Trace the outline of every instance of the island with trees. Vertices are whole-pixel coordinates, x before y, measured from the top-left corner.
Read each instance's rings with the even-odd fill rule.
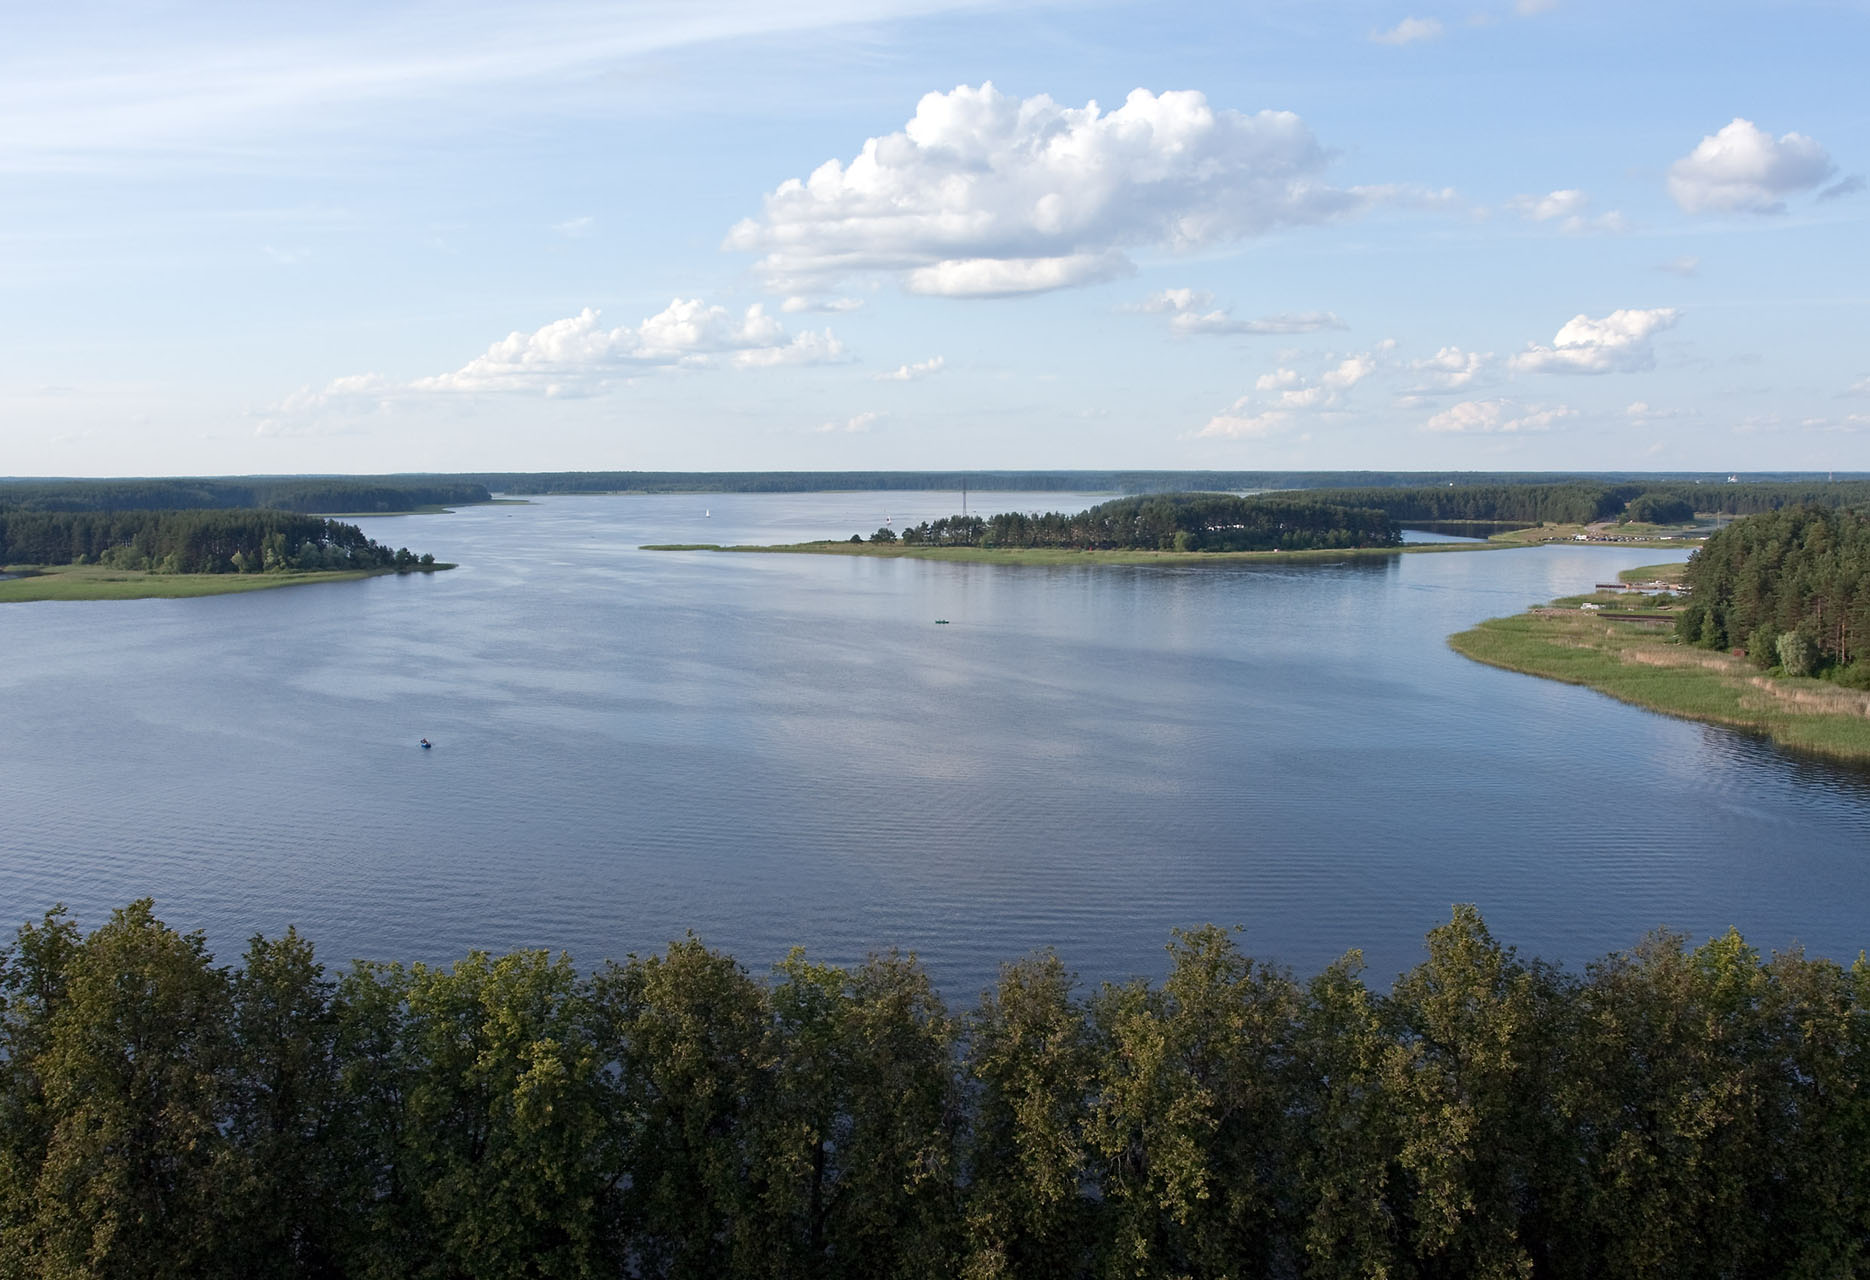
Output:
[[[254,936],[238,966],[217,965],[202,936],[169,929],[143,900],[85,932],[55,909],[0,948],[0,1274],[26,1276],[612,1277],[644,1280],[919,1277],[1554,1277],[1855,1276],[1870,1268],[1870,968],[1789,952],[1763,956],[1732,931],[1696,947],[1663,933],[1572,972],[1517,954],[1465,906],[1428,935],[1424,959],[1386,988],[1366,984],[1357,952],[1305,979],[1246,954],[1234,933],[1208,926],[1174,934],[1166,976],[1083,989],[1053,954],[1011,961],[972,1007],[951,1009],[913,958],[887,953],[844,968],[793,954],[763,979],[693,938],[590,970],[543,951],[469,955],[450,965],[361,962],[330,972],[301,935]]]
[[[1570,598],[1514,617],[1491,620],[1449,639],[1456,651],[1488,664],[1587,686],[1653,710],[1758,731],[1784,745],[1839,758],[1870,760],[1870,514],[1861,509],[1799,504],[1737,519],[1708,538],[1684,565],[1633,569],[1625,577],[1646,578],[1671,571],[1678,577],[1678,589],[1647,601],[1609,592]]]
[[[788,551],[994,561],[1004,563],[1050,563],[1065,559],[1085,559],[1104,563],[1187,562],[1253,554],[1392,552],[1403,545],[1399,526],[1379,509],[1313,501],[1307,493],[1255,496],[1203,493],[1171,493],[1118,498],[1072,514],[1004,512],[990,516],[954,515],[896,530],[885,525],[866,537],[767,547],[726,547],[709,544],[655,544],[649,550]]]

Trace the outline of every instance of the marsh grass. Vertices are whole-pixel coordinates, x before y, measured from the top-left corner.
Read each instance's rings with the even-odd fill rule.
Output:
[[[351,581],[396,571],[392,568],[371,570],[322,571],[258,574],[160,574],[95,566],[64,565],[14,570],[24,575],[0,580],[0,603],[40,601],[121,600],[157,598],[191,598],[320,583]],[[424,572],[454,568],[453,564],[436,564],[411,571]]]
[[[1490,665],[1591,688],[1628,703],[1680,717],[1728,725],[1764,733],[1783,746],[1837,758],[1870,761],[1870,695],[1816,679],[1762,677],[1745,659],[1674,643],[1673,635],[1648,626],[1604,622],[1589,615],[1550,611],[1491,620],[1449,638],[1449,645],[1464,656]]]

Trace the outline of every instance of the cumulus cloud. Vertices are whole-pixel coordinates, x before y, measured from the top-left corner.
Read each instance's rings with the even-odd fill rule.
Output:
[[[911,364],[907,363],[892,371],[876,375],[876,380],[883,381],[909,382],[932,376],[942,371],[945,365],[944,357],[936,356],[927,360]]]
[[[1397,46],[1438,38],[1443,32],[1443,24],[1435,18],[1406,17],[1393,28],[1372,32],[1370,38],[1373,42]]]
[[[589,308],[528,333],[514,332],[456,371],[417,380],[409,385],[416,391],[469,392],[543,392],[549,395],[579,394],[611,378],[660,367],[704,367],[725,363],[744,368],[829,362],[842,356],[843,346],[830,330],[790,334],[757,303],[739,317],[720,306],[679,298],[637,326],[601,327],[598,311]]]
[[[1870,377],[1863,377],[1854,383],[1841,394],[1846,396],[1855,397],[1870,396]]]
[[[1527,221],[1539,223],[1556,222],[1563,231],[1575,234],[1589,231],[1620,232],[1628,229],[1628,222],[1620,212],[1612,211],[1596,217],[1588,217],[1589,197],[1578,189],[1554,190],[1543,196],[1520,195],[1507,202],[1506,209]]]
[[[1230,335],[1288,335],[1348,327],[1334,312],[1283,313],[1251,319],[1235,319],[1229,308],[1215,307],[1212,295],[1202,291],[1182,288],[1159,291],[1127,309],[1156,314],[1169,314],[1170,331],[1179,337],[1201,334]]]
[[[1699,274],[1700,266],[1700,259],[1693,255],[1681,255],[1671,261],[1657,265],[1657,270],[1685,278],[1693,278]]]
[[[1515,371],[1534,373],[1591,374],[1637,371],[1654,367],[1653,336],[1675,324],[1680,313],[1671,307],[1645,310],[1623,309],[1596,320],[1580,313],[1559,330],[1551,347],[1534,344],[1512,358],[1511,366]]]
[[[581,238],[589,236],[595,230],[596,220],[593,216],[579,216],[554,224],[552,230],[560,235],[570,238]]]
[[[1444,346],[1432,357],[1411,361],[1408,367],[1417,379],[1417,385],[1405,394],[1412,396],[1465,390],[1491,373],[1497,363],[1495,354],[1469,351],[1453,346]]]
[[[831,158],[803,179],[788,180],[766,196],[760,216],[741,221],[726,235],[725,248],[760,254],[756,269],[777,289],[802,295],[826,291],[839,279],[870,272],[894,275],[911,292],[967,298],[1025,294],[1109,280],[1133,270],[1125,251],[1140,247],[1193,250],[1287,227],[1327,222],[1381,200],[1418,194],[1339,189],[1321,179],[1330,156],[1296,114],[1269,110],[1252,115],[1211,106],[1201,92],[1136,90],[1115,110],[1066,107],[1043,95],[1021,99],[988,84],[926,94],[902,131],[869,139],[848,163]]]
[[[1776,139],[1744,118],[1737,117],[1715,134],[1704,137],[1694,150],[1671,165],[1668,176],[1668,190],[1681,209],[1690,213],[1721,212],[1784,213],[1784,197],[1819,187],[1836,169],[1824,148],[1812,138],[1791,131]]]
[[[1344,404],[1346,392],[1378,371],[1380,353],[1388,344],[1376,351],[1347,356],[1315,378],[1306,376],[1294,369],[1282,367],[1257,378],[1253,392],[1241,397],[1194,434],[1201,437],[1255,438],[1281,433],[1295,425],[1304,416],[1338,409]]]
[[[1539,407],[1522,405],[1506,398],[1461,402],[1429,418],[1422,426],[1424,431],[1443,433],[1508,433],[1541,431],[1549,429],[1554,423],[1577,416],[1577,411],[1565,405]]]

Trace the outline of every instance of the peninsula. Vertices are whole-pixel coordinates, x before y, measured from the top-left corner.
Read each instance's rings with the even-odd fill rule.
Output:
[[[0,509],[0,567],[0,603],[49,600],[179,598],[356,579],[383,573],[429,572],[454,567],[403,548],[393,550],[368,538],[353,524],[275,510],[175,510],[93,511]]]
[[[1857,511],[1799,507],[1743,519],[1716,533],[1687,564],[1645,566],[1619,575],[1626,582],[1648,582],[1679,587],[1633,598],[1616,590],[1565,598],[1515,616],[1493,619],[1449,638],[1452,649],[1478,662],[1592,688],[1620,700],[1671,715],[1760,732],[1783,746],[1841,759],[1870,761],[1870,665],[1861,657],[1870,647],[1870,518]]]

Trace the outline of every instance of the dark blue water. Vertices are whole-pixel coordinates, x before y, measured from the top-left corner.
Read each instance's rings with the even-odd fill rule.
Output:
[[[1206,921],[1245,925],[1248,948],[1307,972],[1358,946],[1382,983],[1419,957],[1421,936],[1458,901],[1477,901],[1495,932],[1525,950],[1577,964],[1664,924],[1701,937],[1736,923],[1756,944],[1851,957],[1870,939],[1870,777],[1792,756],[1748,736],[1645,713],[1587,691],[1477,666],[1445,648],[1446,634],[1668,555],[1604,547],[1414,555],[1373,562],[1184,569],[984,566],[803,556],[641,552],[652,541],[771,542],[903,524],[956,510],[956,494],[562,498],[365,523],[372,536],[462,562],[455,572],[196,600],[18,605],[0,607],[0,920],[17,921],[65,900],[87,926],[141,894],[231,960],[251,933],[298,924],[334,963],[358,956],[449,961],[471,948],[557,947],[588,961],[656,947],[690,929],[760,970],[797,942],[837,963],[889,945],[917,950],[952,996],[969,1000],[1001,960],[1050,944],[1089,980],[1159,972],[1169,929]],[[973,495],[972,507],[1082,507],[1067,496]]]

